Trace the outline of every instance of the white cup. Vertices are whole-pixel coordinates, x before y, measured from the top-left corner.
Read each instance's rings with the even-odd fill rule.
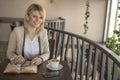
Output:
[[[50,67],[55,68],[57,68],[59,65],[59,60],[57,59],[51,59],[49,62]]]

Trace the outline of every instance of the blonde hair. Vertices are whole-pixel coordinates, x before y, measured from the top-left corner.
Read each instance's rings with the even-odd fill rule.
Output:
[[[41,13],[42,18],[42,22],[38,28],[37,26],[36,32],[35,30],[36,35],[40,33],[40,30],[41,32],[44,28],[44,24],[46,16],[46,11],[45,10],[41,5],[37,4],[31,4],[28,8],[25,15],[24,20],[24,25],[25,33],[28,33],[28,28],[29,24],[27,18],[31,13],[33,11],[37,11],[35,10],[39,11],[40,15]]]

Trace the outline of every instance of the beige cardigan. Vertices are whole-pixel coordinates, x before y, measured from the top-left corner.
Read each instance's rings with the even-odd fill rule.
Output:
[[[21,27],[17,27],[11,32],[8,44],[7,55],[8,59],[10,59],[17,55],[22,55],[23,42],[24,40],[23,41],[24,37],[24,30],[23,26],[19,26]],[[40,32],[39,37],[40,35],[40,40],[41,46],[40,44],[41,48],[41,55],[38,57],[41,57],[43,60],[44,61],[48,59],[49,59],[50,52],[49,49],[49,44],[47,34],[47,32],[44,28],[44,30]]]

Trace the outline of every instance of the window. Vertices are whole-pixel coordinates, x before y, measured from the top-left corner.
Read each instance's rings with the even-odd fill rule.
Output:
[[[115,29],[116,24],[116,20],[117,16],[116,18],[117,8],[117,0],[112,0],[111,9],[110,14],[111,12],[110,17],[110,21],[108,31],[108,36],[111,36],[113,33],[114,28]]]
[[[106,22],[105,29],[104,33],[105,31],[104,36],[104,42],[106,42],[106,38],[112,36],[113,34],[113,30],[117,29],[118,31],[120,29],[119,25],[120,27],[120,18],[117,17],[120,16],[120,8],[119,10],[120,4],[120,0],[108,0],[107,10],[106,17]]]

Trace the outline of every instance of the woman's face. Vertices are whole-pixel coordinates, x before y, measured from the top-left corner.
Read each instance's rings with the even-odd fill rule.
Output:
[[[34,12],[33,10],[29,16],[29,22],[27,22],[31,25],[29,26],[36,28],[40,26],[43,20],[43,19],[40,13],[38,12],[40,11],[35,10]]]

